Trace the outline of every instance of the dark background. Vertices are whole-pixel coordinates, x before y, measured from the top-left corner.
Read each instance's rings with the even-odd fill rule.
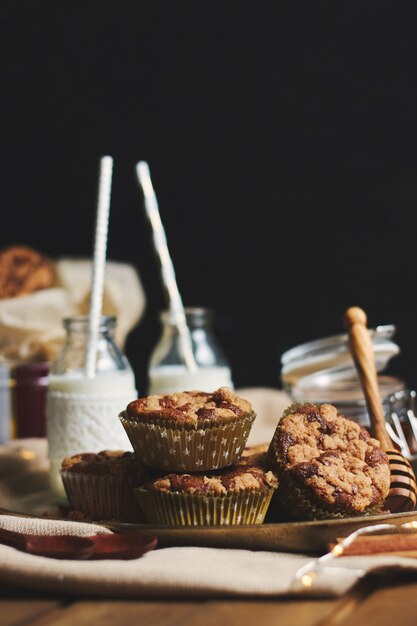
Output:
[[[390,369],[416,387],[417,302],[415,296],[417,192],[416,36],[414,2],[271,2],[217,1],[23,2],[1,1],[1,34],[1,247],[21,241],[53,256],[91,254],[99,155],[109,153],[115,160],[108,257],[133,263],[139,269],[149,302],[144,322],[131,334],[126,350],[143,388],[150,351],[158,336],[157,313],[165,303],[133,167],[140,158],[149,161],[184,303],[213,307],[217,313],[217,334],[231,361],[236,385],[278,385],[281,352],[301,342],[341,331],[342,310],[355,303],[367,309],[370,324],[396,323],[402,352]]]

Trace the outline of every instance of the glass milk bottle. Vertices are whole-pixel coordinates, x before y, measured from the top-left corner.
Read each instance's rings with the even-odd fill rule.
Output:
[[[162,312],[160,317],[162,324],[162,334],[151,356],[149,368],[149,394],[159,394],[195,390],[210,392],[222,386],[233,387],[230,368],[218,344],[211,327],[213,316],[212,312],[203,308],[185,308],[187,324],[190,332],[192,348],[197,368],[194,372],[186,367],[183,353],[181,337],[169,311]]]
[[[97,345],[96,374],[94,378],[86,378],[84,373],[88,332],[88,318],[82,316],[65,319],[66,338],[62,349],[51,369],[47,399],[47,430],[50,466],[50,482],[55,495],[65,497],[65,494],[59,472],[63,458],[80,452],[97,452],[104,449],[114,449],[131,450],[131,445],[117,416],[127,405],[131,401],[137,398],[133,373],[127,359],[116,344],[114,338],[116,317],[101,317],[99,337]]]

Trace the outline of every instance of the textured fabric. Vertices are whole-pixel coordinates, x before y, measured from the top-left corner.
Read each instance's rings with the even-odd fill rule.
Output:
[[[303,595],[322,596],[335,596],[343,594],[368,572],[391,569],[414,572],[417,576],[417,559],[390,557],[347,557],[335,559],[332,564],[319,569],[311,587],[306,587],[295,581],[294,576],[299,569],[311,561],[311,557],[281,553],[189,547],[165,548],[148,553],[141,558],[128,561],[114,560],[81,561],[73,560],[58,560],[30,555],[0,544],[0,582],[36,589],[83,595],[96,595],[110,597],[175,597],[256,596]],[[0,515],[0,527],[31,534],[74,534],[80,536],[90,536],[97,533],[110,533],[108,529],[90,524]]]

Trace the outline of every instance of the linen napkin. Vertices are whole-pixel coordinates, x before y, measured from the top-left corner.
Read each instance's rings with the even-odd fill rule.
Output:
[[[362,557],[342,557],[317,570],[307,586],[295,578],[296,573],[312,560],[310,556],[292,554],[192,547],[177,547],[157,549],[135,560],[99,560],[95,561],[59,560],[26,554],[8,546],[0,545],[0,582],[31,589],[88,596],[123,597],[186,597],[253,596],[257,597],[291,595],[310,596],[338,596],[346,592],[361,578],[370,572],[376,573],[391,570],[413,572],[417,577],[417,559],[382,556]],[[85,536],[111,532],[106,527],[90,524],[4,515],[0,515],[0,527],[15,531],[33,534],[70,534]]]

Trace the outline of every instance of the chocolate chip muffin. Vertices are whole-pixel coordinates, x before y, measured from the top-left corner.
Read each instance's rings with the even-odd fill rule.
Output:
[[[149,469],[137,460],[132,452],[114,451],[107,450],[97,453],[81,453],[64,459],[62,463],[61,475],[68,499],[73,510],[80,511],[93,520],[105,520],[112,519],[125,522],[142,521],[140,510],[133,495],[133,489],[150,478]]]
[[[240,461],[234,466],[220,471],[195,474],[181,474],[171,473],[154,479],[142,487],[134,490],[147,522],[168,525],[224,525],[261,524],[265,517],[272,495],[278,484],[276,476],[264,466],[265,454],[258,454]]]
[[[390,481],[390,473],[387,455],[381,449],[378,441],[370,437],[366,429],[339,413],[334,406],[327,404],[319,406],[306,404],[292,406],[285,413],[278,425],[268,451],[268,460],[271,467],[276,471],[280,481],[280,488],[277,495],[289,515],[303,519],[320,519],[360,515],[380,510],[388,493]]]
[[[165,395],[153,395],[133,401],[119,417],[125,429],[135,451],[144,462],[151,467],[168,471],[196,472],[218,469],[235,463],[243,451],[255,414],[250,403],[237,395],[230,389],[223,387],[211,393],[196,391],[182,392]]]

